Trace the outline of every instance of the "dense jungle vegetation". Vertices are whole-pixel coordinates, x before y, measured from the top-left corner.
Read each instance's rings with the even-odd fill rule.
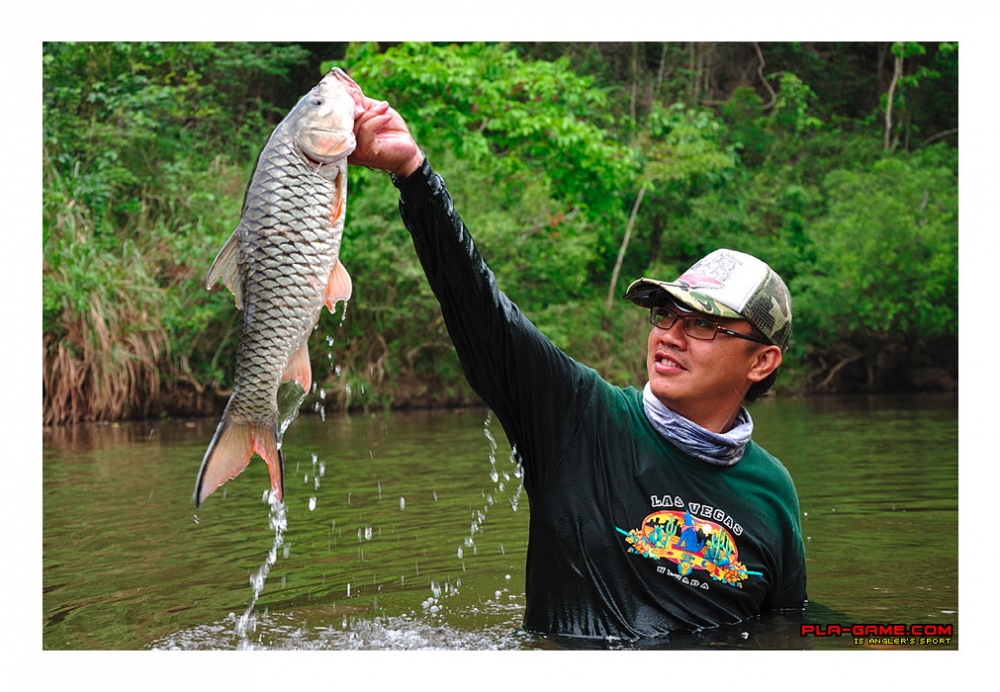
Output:
[[[450,190],[504,290],[557,344],[619,385],[644,382],[645,314],[619,299],[630,280],[642,276],[672,279],[711,248],[729,247],[759,255],[783,275],[796,304],[793,340],[776,393],[872,392],[957,388],[958,358],[958,44],[950,43],[745,43],[313,44],[219,43],[46,43],[43,48],[43,383],[45,424],[220,411],[233,380],[238,315],[228,290],[204,288],[210,263],[235,226],[255,159],[271,130],[332,63],[344,67],[369,95],[396,106]],[[363,407],[458,404],[473,401],[397,210],[397,194],[385,174],[353,167],[342,259],[355,281],[355,294],[344,314],[324,314],[310,344],[317,389],[306,405],[332,411]]]

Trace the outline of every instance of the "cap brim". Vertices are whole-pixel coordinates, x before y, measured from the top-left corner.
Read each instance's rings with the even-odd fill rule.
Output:
[[[641,278],[630,285],[623,297],[639,306],[648,308],[663,305],[670,299],[691,310],[722,317],[742,319],[742,315],[734,310],[683,283],[666,282],[645,278]]]

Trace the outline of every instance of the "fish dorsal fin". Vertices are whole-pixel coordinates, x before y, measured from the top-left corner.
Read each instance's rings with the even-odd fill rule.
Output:
[[[305,392],[309,392],[311,385],[311,365],[308,352],[308,344],[304,343],[289,360],[282,375],[282,382],[292,381],[299,385]]]
[[[239,228],[237,228],[224,245],[215,259],[207,277],[206,287],[210,290],[217,281],[222,281],[233,294],[237,309],[242,309],[243,305],[241,284],[239,280],[238,267],[239,246],[238,242]]]
[[[353,289],[351,277],[342,263],[338,259],[334,265],[330,275],[326,289],[326,304],[329,310],[333,312],[335,305],[342,300],[346,302],[351,298]]]

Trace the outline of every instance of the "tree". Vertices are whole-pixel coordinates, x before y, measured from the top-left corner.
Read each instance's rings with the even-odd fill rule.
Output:
[[[827,176],[824,185],[829,212],[809,229],[817,261],[810,272],[797,277],[792,286],[798,316],[797,337],[809,344],[815,384],[820,389],[845,384],[834,379],[849,363],[856,368],[840,376],[868,388],[897,386],[914,367],[931,364],[947,368],[947,359],[936,360],[933,347],[942,338],[957,339],[958,281],[957,252],[957,183],[954,150],[939,146],[905,159],[896,157],[883,159],[866,170],[837,169]]]

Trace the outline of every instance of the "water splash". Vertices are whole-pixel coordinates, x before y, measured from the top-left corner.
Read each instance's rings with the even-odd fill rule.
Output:
[[[495,505],[497,497],[507,492],[507,485],[513,477],[518,481],[508,500],[512,511],[517,511],[520,496],[523,489],[522,471],[517,458],[516,448],[512,448],[507,461],[513,466],[513,470],[501,469],[497,467],[497,456],[498,444],[490,429],[493,419],[493,412],[488,410],[484,425],[484,434],[489,444],[488,458],[490,465],[489,477],[493,484],[493,492],[483,492],[485,504],[482,508],[473,512],[470,527],[470,535],[464,539],[465,548],[471,548],[474,555],[476,548],[474,538],[481,529],[489,509]],[[458,551],[458,558],[462,559],[464,552],[461,546]]]
[[[507,461],[514,469],[502,469],[497,467],[497,456],[498,444],[490,429],[493,418],[493,412],[488,410],[484,425],[484,434],[489,444],[488,460],[490,464],[489,477],[494,486],[492,492],[483,491],[482,495],[485,502],[483,508],[472,511],[469,534],[457,548],[455,554],[461,564],[463,572],[467,571],[465,561],[467,556],[477,554],[478,548],[475,539],[477,534],[481,531],[489,510],[504,493],[508,491],[508,485],[513,477],[517,482],[507,499],[512,511],[517,511],[519,499],[523,489],[522,472],[515,449],[512,448]],[[440,601],[443,597],[457,593],[462,581],[459,578],[454,585],[447,581],[443,588],[432,582],[432,596],[423,604],[425,612],[434,615],[440,613]],[[502,544],[497,546],[499,553],[504,554],[504,548]],[[437,501],[437,493],[433,492],[434,500]]]
[[[242,616],[237,620],[235,630],[239,638],[238,649],[245,650],[254,648],[249,636],[256,632],[257,623],[256,604],[263,589],[270,570],[277,560],[278,549],[284,544],[284,533],[287,528],[287,509],[285,504],[277,499],[274,493],[269,490],[265,492],[264,501],[269,504],[269,526],[274,532],[274,539],[271,548],[265,561],[250,577],[249,582],[253,591],[253,596]]]
[[[249,649],[254,648],[249,636],[256,632],[258,617],[255,611],[256,604],[263,589],[270,570],[277,560],[278,551],[284,543],[284,533],[287,528],[287,509],[285,504],[277,499],[273,491],[269,489],[263,492],[262,502],[269,504],[269,526],[274,532],[274,541],[265,561],[249,578],[253,595],[245,611],[237,620],[235,630],[239,638],[238,649]],[[308,393],[296,383],[290,381],[282,383],[277,393],[278,415],[278,435],[277,446],[280,451],[285,432],[298,415]],[[289,553],[287,545],[283,553],[286,559]],[[314,468],[316,463],[315,456],[313,460]]]

